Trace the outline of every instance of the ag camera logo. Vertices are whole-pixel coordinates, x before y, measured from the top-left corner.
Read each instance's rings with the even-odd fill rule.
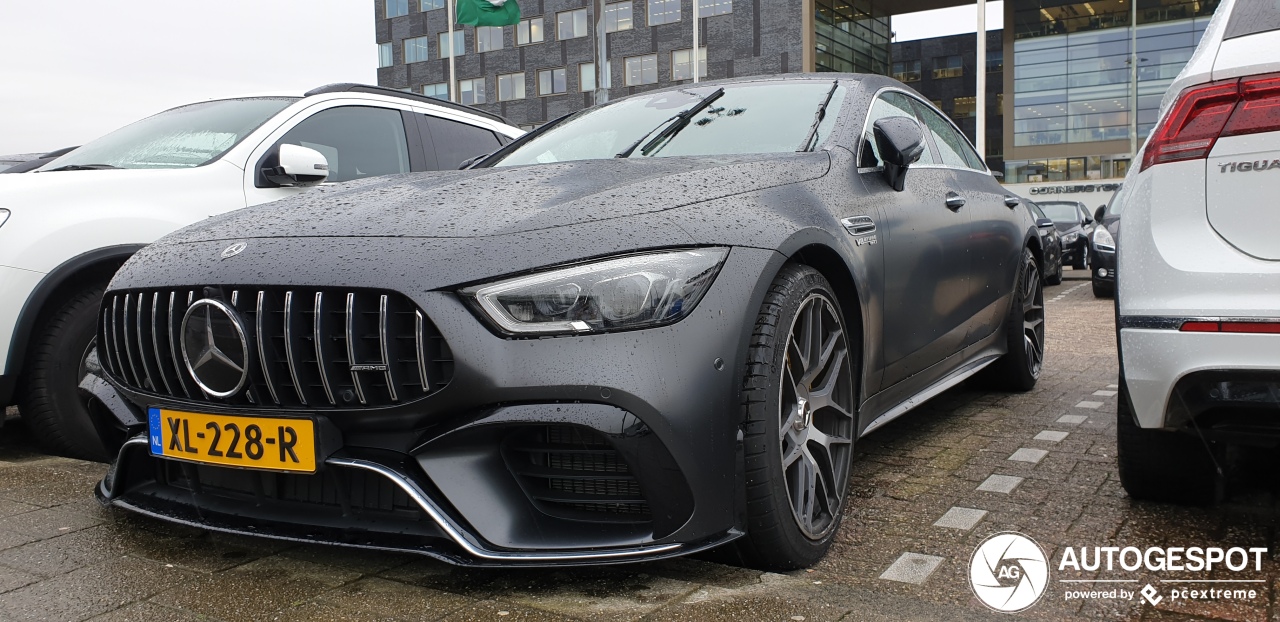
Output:
[[[1016,532],[1002,532],[989,537],[976,548],[971,560],[969,576],[972,590],[981,602],[995,611],[1012,613],[1024,610],[1036,604],[1046,590],[1049,577],[1049,566],[1043,549],[1031,538]]]

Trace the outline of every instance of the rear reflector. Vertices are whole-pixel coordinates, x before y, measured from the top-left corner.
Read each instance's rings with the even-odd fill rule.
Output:
[[[1264,334],[1280,334],[1280,322],[1212,322],[1191,321],[1182,323],[1180,328],[1181,332],[1211,332]]]
[[[1189,88],[1181,93],[1170,111],[1155,129],[1145,149],[1141,169],[1163,163],[1206,158],[1219,137],[1280,130],[1280,74],[1265,75],[1217,82]]]

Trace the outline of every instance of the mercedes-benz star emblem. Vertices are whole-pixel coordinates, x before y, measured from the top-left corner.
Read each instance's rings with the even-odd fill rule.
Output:
[[[181,351],[187,370],[200,388],[212,397],[224,398],[235,394],[243,388],[248,379],[249,357],[250,353],[245,329],[235,310],[219,300],[202,299],[193,303],[186,312],[181,323]]]
[[[222,259],[226,259],[237,255],[246,250],[247,244],[243,242],[236,242],[222,251],[221,256]]]

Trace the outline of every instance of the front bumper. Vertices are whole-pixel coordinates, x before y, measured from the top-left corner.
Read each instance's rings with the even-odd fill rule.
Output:
[[[1113,252],[1102,252],[1091,248],[1089,258],[1089,266],[1091,270],[1093,280],[1101,282],[1114,283],[1116,279],[1116,254]]]
[[[769,280],[785,258],[773,251],[734,247],[710,290],[689,317],[671,326],[632,332],[536,339],[510,339],[493,333],[451,291],[409,293],[453,350],[453,375],[450,384],[420,400],[385,408],[288,412],[322,420],[336,432],[323,446],[325,462],[315,476],[290,476],[182,463],[151,456],[145,444],[129,440],[97,493],[105,503],[169,520],[259,536],[421,552],[454,563],[480,565],[570,565],[632,561],[681,555],[728,542],[744,533],[739,378],[755,314]],[[145,408],[154,407],[251,416],[246,410],[143,393],[112,383],[129,404],[114,417],[132,439],[145,432]],[[595,471],[568,477],[538,457],[558,449],[591,456]],[[596,439],[578,447],[544,446],[555,429]],[[615,502],[599,513],[601,494]]]
[[[1123,317],[1120,335],[1122,373],[1138,424],[1144,428],[1162,428],[1181,429],[1193,423],[1202,426],[1201,416],[1212,412],[1211,418],[1219,420],[1224,413],[1238,413],[1245,410],[1263,412],[1270,426],[1280,433],[1280,400],[1267,399],[1269,385],[1280,386],[1280,335],[1179,332],[1172,322],[1169,328],[1148,328],[1126,327]]]

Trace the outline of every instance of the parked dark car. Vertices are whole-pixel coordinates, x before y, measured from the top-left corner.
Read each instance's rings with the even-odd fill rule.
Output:
[[[1039,232],[1043,254],[1043,279],[1045,285],[1057,285],[1062,282],[1063,274],[1063,267],[1061,235],[1053,220],[1047,217],[1036,203],[1025,198],[1021,200],[1029,209]]]
[[[1082,203],[1074,201],[1042,201],[1037,203],[1045,214],[1054,221],[1061,234],[1063,252],[1062,263],[1077,269],[1085,269],[1088,258],[1088,245],[1094,222],[1093,218]]]
[[[103,503],[178,522],[252,535],[406,550],[471,565],[575,565],[663,558],[733,543],[744,563],[773,570],[808,566],[826,553],[846,507],[854,442],[932,396],[980,372],[998,389],[1029,391],[1042,371],[1044,341],[1041,239],[1031,218],[993,177],[961,132],[923,98],[897,81],[873,75],[799,74],[680,85],[589,108],[515,141],[467,170],[361,180],[208,219],[141,250],[116,274],[104,297],[98,339],[102,372],[81,385],[101,399],[102,436],[119,454],[97,491]]]
[[[1096,223],[1090,239],[1089,262],[1091,270],[1091,285],[1095,297],[1106,298],[1114,296],[1116,279],[1116,255],[1117,241],[1120,235],[1120,214],[1113,206],[1117,192],[1109,203],[1098,207],[1094,216]]]

